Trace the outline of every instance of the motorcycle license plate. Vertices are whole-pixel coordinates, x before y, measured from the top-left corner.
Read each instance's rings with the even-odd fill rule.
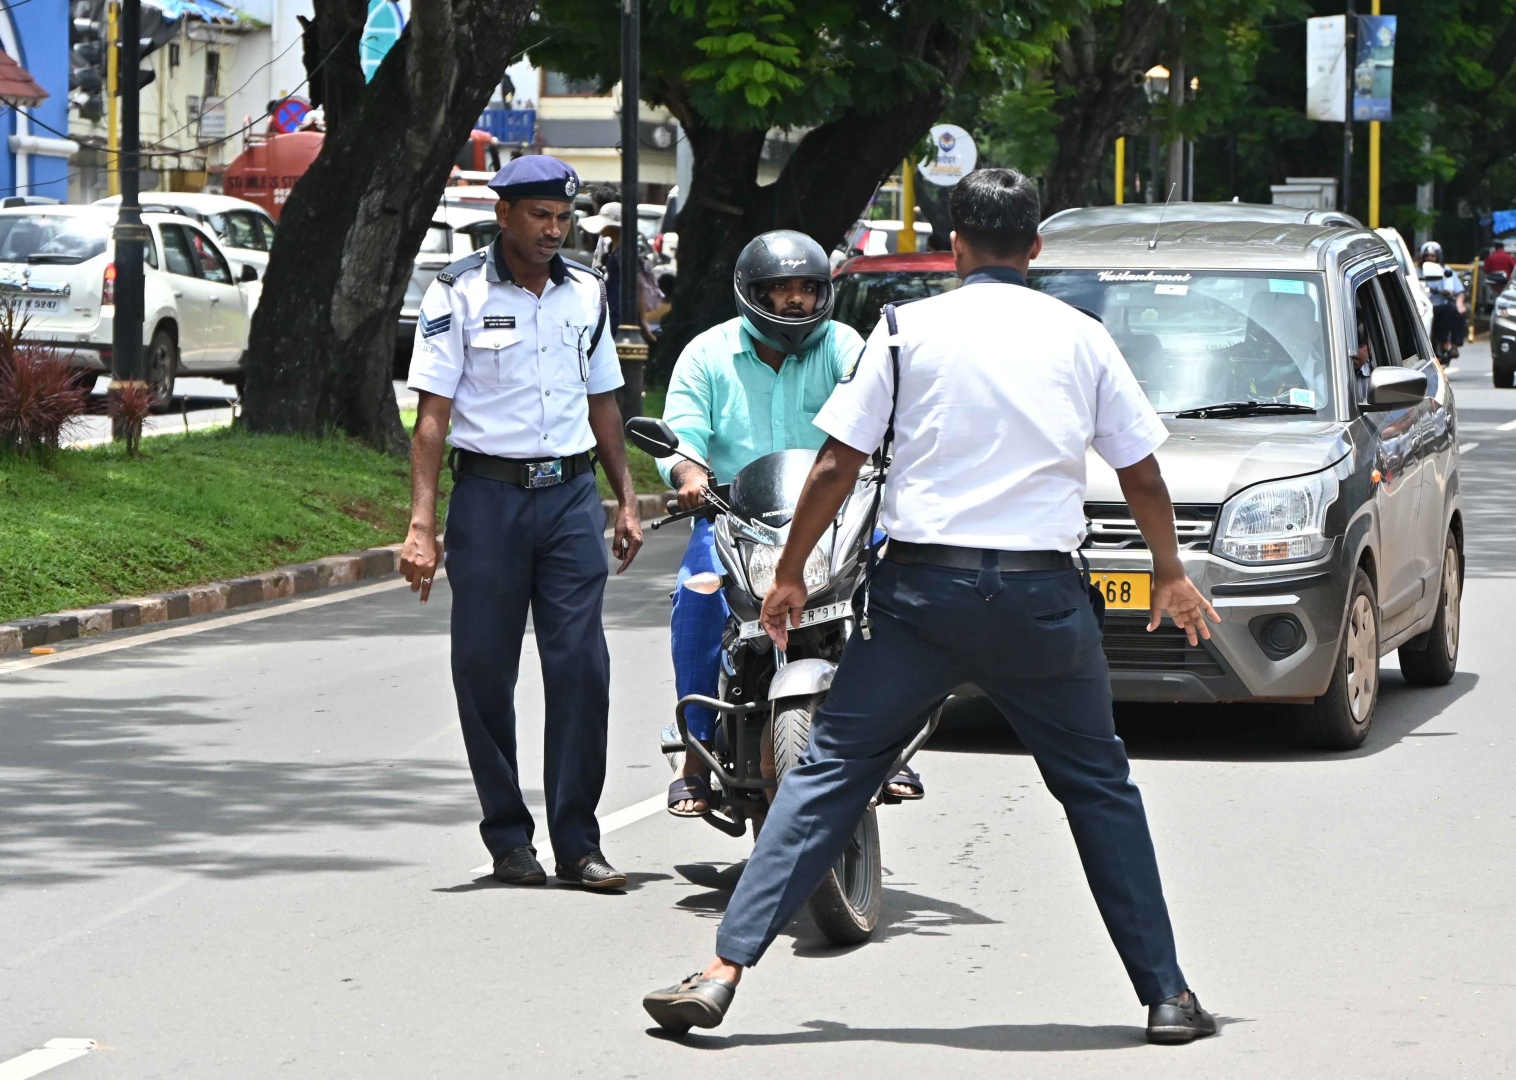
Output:
[[[1104,597],[1108,610],[1149,610],[1151,603],[1151,577],[1149,573],[1105,572],[1090,572],[1091,583],[1099,588]]]
[[[854,612],[850,601],[842,601],[805,609],[801,614],[798,629],[851,617]],[[741,629],[741,638],[745,640],[762,636],[766,633],[760,621],[743,622]]]

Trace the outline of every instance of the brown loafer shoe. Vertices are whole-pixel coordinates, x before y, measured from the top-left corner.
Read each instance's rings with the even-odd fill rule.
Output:
[[[556,864],[555,873],[560,881],[587,889],[605,891],[623,889],[627,883],[626,875],[611,866],[598,848],[572,864]]]
[[[697,972],[675,986],[647,994],[643,999],[644,1009],[660,1027],[675,1034],[684,1035],[692,1026],[707,1029],[719,1026],[734,997],[736,986],[727,980],[705,978]]]

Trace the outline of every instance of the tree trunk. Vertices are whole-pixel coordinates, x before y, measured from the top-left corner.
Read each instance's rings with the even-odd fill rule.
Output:
[[[670,93],[670,107],[684,127],[694,156],[691,190],[678,222],[680,267],[673,304],[653,355],[655,371],[665,378],[683,348],[696,334],[736,314],[731,282],[736,258],[746,243],[761,232],[791,228],[810,235],[829,251],[865,209],[878,184],[888,176],[941,115],[948,91],[962,78],[972,56],[973,34],[956,37],[934,24],[919,29],[918,52],[942,74],[940,87],[877,113],[853,109],[805,134],[773,185],[760,186],[756,180],[766,133],[708,127],[679,96]]]
[[[455,156],[489,99],[533,4],[528,0],[430,0],[413,5],[411,23],[356,101],[341,91],[347,80],[328,79],[328,132],[319,156],[295,187],[282,213],[249,343],[245,424],[252,431],[323,435],[337,428],[379,449],[403,455],[408,445],[395,403],[391,377],[398,315],[416,252],[438,204]],[[351,32],[353,11],[367,8],[361,0],[317,0],[317,36],[329,63],[357,69],[357,34]]]
[[[1059,94],[1055,157],[1044,179],[1043,215],[1084,205],[1107,150],[1118,136],[1136,134],[1131,108],[1143,88],[1144,74],[1158,59],[1169,21],[1168,5],[1159,0],[1125,0],[1117,17],[1110,8],[1088,15],[1067,41],[1058,43],[1054,82]]]

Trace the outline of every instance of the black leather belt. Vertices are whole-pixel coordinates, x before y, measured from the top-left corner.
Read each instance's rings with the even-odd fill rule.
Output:
[[[933,544],[919,544],[889,539],[884,557],[891,561],[904,564],[923,564],[962,570],[978,570],[982,568],[985,553],[982,549]],[[1002,572],[1022,572],[1072,569],[1075,561],[1070,553],[1058,551],[1002,551],[991,552],[999,557],[999,567]]]
[[[590,453],[584,452],[570,457],[531,461],[495,457],[454,447],[449,461],[455,476],[474,475],[531,489],[550,487],[566,483],[581,474],[592,470],[593,462]]]

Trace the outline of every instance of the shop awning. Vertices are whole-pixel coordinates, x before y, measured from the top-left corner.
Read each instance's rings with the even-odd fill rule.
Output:
[[[28,107],[37,106],[50,95],[36,83],[28,72],[6,53],[0,50],[0,100],[10,105]]]
[[[142,0],[144,6],[154,7],[161,11],[167,20],[177,20],[187,16],[209,23],[237,23],[248,18],[235,7],[212,0]]]

